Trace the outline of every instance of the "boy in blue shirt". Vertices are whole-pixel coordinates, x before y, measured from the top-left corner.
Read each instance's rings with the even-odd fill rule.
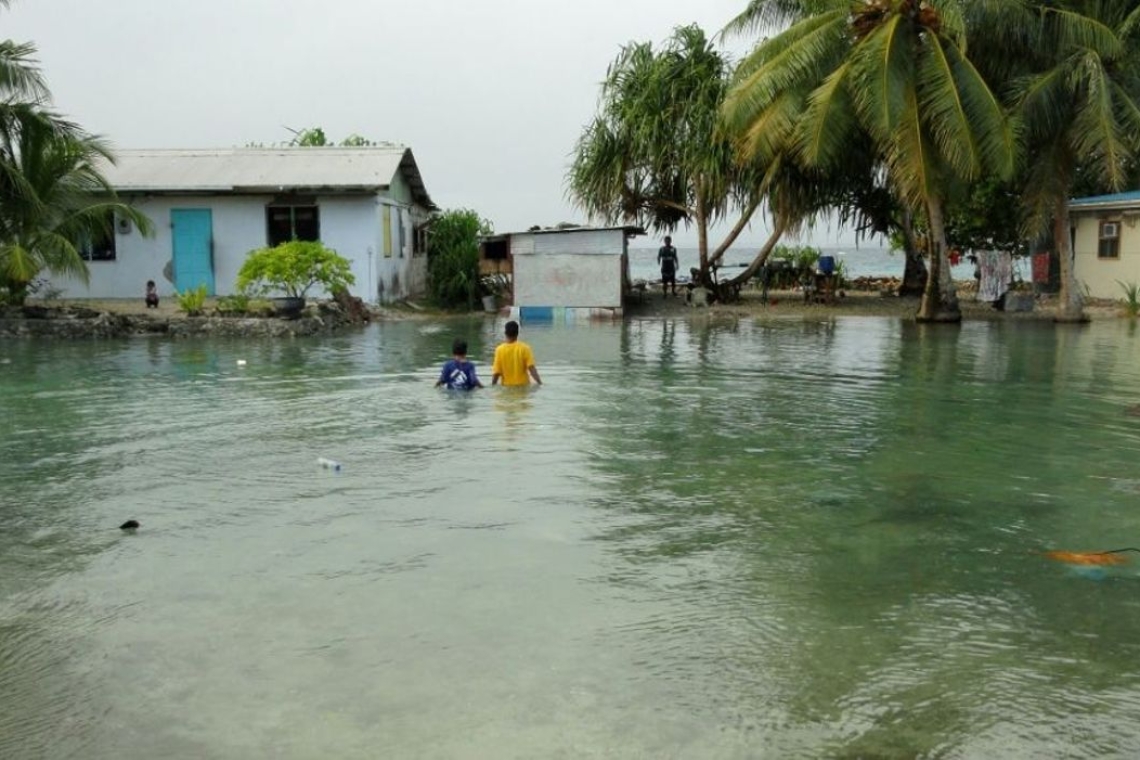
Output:
[[[453,358],[445,363],[435,387],[445,386],[451,390],[470,390],[484,387],[477,377],[475,366],[466,360],[467,346],[466,341],[456,338],[453,343]]]

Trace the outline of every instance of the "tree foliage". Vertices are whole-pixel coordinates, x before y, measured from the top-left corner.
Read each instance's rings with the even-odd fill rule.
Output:
[[[968,1],[930,3],[913,0],[882,0],[854,5],[847,0],[754,0],[730,28],[748,31],[778,22],[788,26],[762,42],[741,65],[724,107],[726,123],[746,156],[760,158],[788,151],[805,166],[843,171],[852,147],[868,139],[895,195],[905,207],[924,211],[928,220],[935,248],[920,318],[932,320],[961,319],[945,253],[944,211],[948,188],[990,173],[1006,177],[1012,170],[1015,152],[1014,133],[998,100],[967,55]]]
[[[428,229],[428,286],[431,297],[439,305],[448,308],[465,307],[470,308],[474,306],[479,282],[478,263],[480,238],[493,232],[491,224],[471,209],[451,209],[441,213],[432,220]]]
[[[1018,221],[1024,213],[1019,183],[989,177],[972,183],[964,195],[951,200],[947,205],[946,228],[947,244],[952,249],[975,251],[980,250],[1001,250],[1016,255],[1026,255],[1029,251],[1029,244]]]
[[[702,273],[707,273],[744,228],[762,201],[765,185],[762,165],[737,160],[732,143],[719,129],[720,108],[732,74],[732,65],[696,25],[678,28],[660,49],[648,42],[626,45],[609,67],[602,88],[599,111],[578,140],[567,179],[569,197],[586,212],[609,223],[637,224],[659,231],[671,231],[682,225],[696,227]],[[711,251],[708,239],[709,226],[724,219],[735,222],[721,244]]]
[[[1069,230],[1069,200],[1079,182],[1111,191],[1120,190],[1134,174],[1140,142],[1140,14],[1134,3],[1121,0],[1072,0],[1039,4],[1023,49],[1010,51],[1022,65],[1013,81],[1017,113],[1023,123],[1028,157],[1024,190],[1028,234],[1040,234],[1051,221],[1060,264],[1060,320],[1077,321],[1084,318],[1079,287],[1075,275]]]
[[[337,143],[329,139],[321,126],[316,126],[299,129],[285,128],[294,135],[286,144],[290,147],[331,147],[337,145],[344,147],[363,147],[376,146],[381,144],[356,133],[350,134]]]
[[[304,298],[311,287],[320,284],[328,294],[343,289],[356,282],[349,261],[318,241],[293,240],[273,247],[265,247],[251,251],[239,271],[237,281],[238,289],[243,292],[255,294],[278,292],[294,298]]]
[[[86,282],[89,271],[79,251],[84,244],[113,235],[115,217],[130,219],[144,235],[153,232],[148,218],[120,201],[101,173],[101,167],[114,160],[108,144],[48,109],[50,94],[34,58],[34,45],[7,40],[0,42],[0,286],[9,301],[20,303],[26,297],[30,283],[43,271],[71,275]]]

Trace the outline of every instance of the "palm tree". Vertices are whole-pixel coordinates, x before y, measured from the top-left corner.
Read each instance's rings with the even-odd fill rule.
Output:
[[[3,39],[0,43],[0,289],[7,290],[7,299],[20,304],[26,297],[30,283],[43,270],[76,276],[86,282],[89,273],[78,249],[84,244],[112,234],[115,215],[132,220],[145,235],[153,229],[147,217],[120,202],[98,168],[113,160],[107,145],[47,108],[51,96],[34,57],[35,46]],[[0,0],[0,7],[8,7],[8,0]]]
[[[699,26],[678,27],[669,41],[658,51],[649,42],[626,46],[608,69],[603,85],[600,112],[579,138],[567,177],[568,195],[589,215],[611,222],[638,223],[662,231],[672,231],[682,224],[696,227],[702,279],[708,281],[710,271],[747,225],[763,200],[764,167],[736,161],[732,145],[719,131],[719,111],[731,72],[731,64],[713,47]],[[713,223],[730,218],[735,222],[720,244],[710,250],[709,231]]]
[[[1029,211],[1029,232],[1039,232],[1052,220],[1053,236],[1060,263],[1060,295],[1056,321],[1084,321],[1085,316],[1074,270],[1068,199],[1081,172],[1091,173],[1102,187],[1119,190],[1125,182],[1140,143],[1140,10],[1132,2],[1116,1],[1074,0],[1062,3],[1041,5],[1034,35],[1023,57],[1036,71],[1018,81],[1017,102],[1025,122],[1028,153],[1034,157],[1027,167],[1026,200]]]
[[[933,244],[930,272],[918,317],[922,321],[959,321],[961,317],[946,255],[944,209],[948,191],[959,181],[976,178],[988,170],[1006,177],[1013,169],[1015,136],[1000,104],[966,54],[968,13],[973,5],[965,0],[864,0],[754,0],[726,31],[741,32],[772,24],[787,24],[786,28],[765,41],[743,62],[725,103],[724,117],[744,156],[755,159],[787,149],[808,167],[842,167],[848,146],[865,137],[873,143],[894,193],[906,207],[925,212]]]
[[[113,234],[114,217],[130,219],[144,235],[153,231],[149,219],[118,199],[100,172],[99,165],[112,159],[106,143],[92,136],[61,134],[49,120],[30,119],[22,123],[13,143],[1,146],[4,151],[11,151],[3,161],[14,160],[10,174],[19,180],[15,186],[0,184],[0,282],[6,288],[11,302],[22,303],[34,278],[44,270],[75,276],[86,282],[88,271],[80,252],[81,245]]]

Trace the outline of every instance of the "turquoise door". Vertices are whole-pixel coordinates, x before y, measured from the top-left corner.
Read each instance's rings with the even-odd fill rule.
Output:
[[[172,209],[171,214],[174,284],[177,291],[184,292],[204,284],[210,297],[215,294],[215,287],[213,261],[212,217],[210,209]]]

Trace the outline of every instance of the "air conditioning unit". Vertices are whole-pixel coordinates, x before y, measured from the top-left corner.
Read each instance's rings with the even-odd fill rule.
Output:
[[[130,233],[132,228],[132,224],[130,219],[126,217],[116,217],[116,227],[118,234],[125,235]]]
[[[1106,222],[1101,224],[1100,229],[1100,239],[1115,239],[1119,237],[1119,224],[1115,222]]]

